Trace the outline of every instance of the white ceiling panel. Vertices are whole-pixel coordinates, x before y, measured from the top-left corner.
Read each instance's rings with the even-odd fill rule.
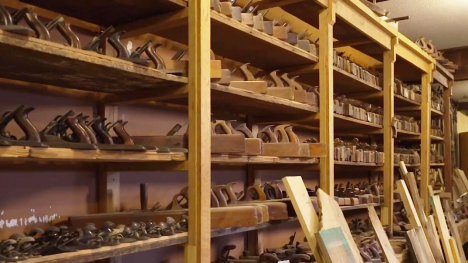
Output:
[[[399,22],[399,30],[408,37],[413,40],[423,36],[428,39],[432,39],[438,49],[444,49],[464,46],[468,46],[468,0],[391,0],[377,4],[390,12],[389,17],[391,18],[409,15],[411,19]]]

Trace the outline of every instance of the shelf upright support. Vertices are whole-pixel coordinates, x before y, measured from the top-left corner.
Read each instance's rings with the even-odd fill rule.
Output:
[[[211,41],[210,22],[210,1],[202,0],[192,0],[189,5],[189,34],[188,38],[189,48],[189,108],[188,112],[189,120],[189,152],[188,156],[189,216],[188,240],[185,250],[185,263],[209,263],[211,256],[211,213],[210,209],[211,169],[211,110],[210,102],[211,98],[210,89],[210,47]]]
[[[383,225],[388,225],[391,229],[390,233],[393,233],[393,217],[394,173],[394,136],[392,126],[394,115],[394,66],[396,59],[396,45],[398,45],[398,37],[393,37],[391,41],[391,50],[384,52],[383,59],[383,74],[384,108],[384,166],[383,176],[384,190],[384,204],[381,211],[382,214],[381,219]]]
[[[421,81],[421,90],[422,96],[421,111],[421,188],[421,197],[423,201],[424,205],[424,210],[427,216],[430,214],[429,192],[428,188],[429,182],[430,160],[430,150],[431,140],[430,136],[431,124],[431,92],[432,72],[434,67],[434,63],[428,64],[428,69],[427,73],[423,73]]]
[[[448,80],[448,88],[444,92],[443,96],[445,108],[444,117],[444,124],[443,128],[444,134],[444,164],[445,162],[444,171],[444,175],[445,191],[452,192],[452,132],[452,117],[451,102],[450,98],[452,94],[452,90],[453,80]]]
[[[319,115],[320,123],[320,142],[326,144],[327,152],[327,156],[320,159],[320,188],[333,197],[334,177],[334,126],[333,103],[333,26],[336,21],[336,0],[328,0],[328,8],[321,10],[319,16],[319,78],[320,100],[320,111]]]

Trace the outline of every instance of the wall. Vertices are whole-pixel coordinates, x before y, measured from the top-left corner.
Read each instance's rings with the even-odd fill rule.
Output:
[[[457,130],[458,134],[465,132],[468,132],[468,113],[464,111],[465,112],[459,111],[457,113]]]

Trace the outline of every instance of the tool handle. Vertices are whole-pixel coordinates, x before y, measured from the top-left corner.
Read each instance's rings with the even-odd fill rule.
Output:
[[[31,27],[36,34],[37,38],[45,40],[50,41],[50,33],[46,27],[42,23],[38,18],[36,13],[26,13],[25,18],[25,20],[29,27]]]
[[[117,56],[115,57],[127,60],[130,58],[129,55],[129,53],[127,49],[123,44],[120,39],[121,39],[121,36],[127,31],[122,30],[122,31],[115,32],[109,39],[108,41],[111,45],[116,51],[117,52]]]
[[[70,23],[65,22],[61,22],[57,24],[57,29],[60,33],[66,40],[70,46],[76,48],[81,49],[81,46],[79,38],[76,34],[72,31]]]
[[[91,143],[91,140],[88,134],[82,127],[78,122],[78,119],[74,117],[68,117],[67,120],[67,126],[71,129],[73,133],[76,137],[77,138],[79,143]]]
[[[141,183],[140,186],[140,203],[142,212],[147,210],[148,198],[148,191],[147,193],[148,188],[148,184],[144,183]]]
[[[166,66],[164,61],[157,53],[156,49],[160,46],[161,46],[161,43],[156,43],[156,44],[148,46],[145,50],[145,52],[150,59],[152,60],[155,65],[155,68],[158,69],[166,69]]]
[[[114,131],[123,142],[123,144],[128,145],[134,145],[134,142],[131,137],[126,131],[125,129],[125,125],[129,122],[121,122],[114,126],[113,129]]]
[[[17,123],[26,135],[25,139],[26,141],[37,142],[41,142],[40,136],[36,128],[29,119],[28,116],[29,112],[33,111],[35,108],[32,107],[28,108],[24,108],[24,107],[17,111],[14,118]]]
[[[11,16],[10,14],[3,5],[0,4],[0,21],[3,22],[2,25],[13,25],[13,21]]]

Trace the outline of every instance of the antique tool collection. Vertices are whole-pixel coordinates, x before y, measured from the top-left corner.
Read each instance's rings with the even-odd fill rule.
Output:
[[[43,130],[39,131],[29,119],[29,114],[35,108],[21,105],[13,111],[9,111],[3,114],[0,120],[0,145],[5,146],[15,145],[19,146],[65,148],[84,150],[89,150],[142,151],[153,151],[164,152],[179,151],[186,152],[186,149],[171,149],[162,147],[146,146],[135,144],[131,137],[125,129],[128,121],[119,120],[114,123],[105,123],[105,119],[99,116],[88,121],[89,116],[84,116],[82,113],[76,114],[71,110],[64,114],[54,118]],[[8,124],[12,122],[14,120],[24,133],[23,137],[17,138],[5,130]],[[112,130],[117,134],[118,138],[114,138],[108,133]]]
[[[420,120],[416,120],[412,117],[405,116],[401,115],[395,115],[393,120],[394,124],[393,122],[394,127],[398,130],[406,131],[416,133],[420,133],[421,131],[421,122]]]
[[[453,72],[458,69],[458,65],[455,64],[451,61],[450,61],[443,56],[443,52],[438,50],[432,42],[432,40],[426,40],[426,38],[424,37],[420,37],[422,38],[417,39],[415,43],[420,47],[427,53],[435,59],[448,70],[451,72]]]
[[[445,108],[443,96],[444,88],[442,85],[438,84],[432,84],[431,89],[431,107],[436,110],[443,112],[445,112]]]
[[[443,168],[431,168],[429,172],[429,182],[433,189],[433,190],[437,191],[441,191],[441,192],[445,191],[443,174],[442,169]]]
[[[371,227],[368,219],[354,219],[348,224],[354,239],[358,247],[361,256],[364,262],[376,263],[385,262],[385,261],[380,244],[377,241],[374,231]]]
[[[339,138],[335,138],[334,143],[334,160],[338,161],[355,162],[367,163],[384,164],[384,154],[380,149],[383,147],[376,144],[370,144],[363,142],[359,142],[359,138],[355,138],[351,141],[344,141]]]
[[[279,70],[274,70],[268,74],[264,74],[260,77],[255,77],[248,67],[249,63],[247,63],[242,65],[238,68],[244,77],[244,81],[230,81],[229,87],[242,89],[261,94],[265,94],[315,106],[319,106],[319,96],[318,87],[314,87],[301,83],[297,81],[298,76],[289,77],[287,72],[279,75]]]
[[[372,73],[367,69],[363,66],[359,65],[351,60],[350,56],[348,57],[344,56],[344,52],[340,52],[334,49],[334,57],[333,64],[337,67],[369,83],[369,84],[381,87],[383,86],[383,78],[381,72],[376,72]]]
[[[381,186],[381,184],[377,182],[372,184],[364,182],[361,182],[353,185],[348,181],[345,187],[343,184],[335,184],[334,191],[334,197],[340,206],[350,206],[364,204],[380,203],[383,202],[383,196]]]
[[[379,125],[383,125],[383,108],[367,103],[354,99],[347,98],[345,95],[339,95],[334,97],[334,113],[338,114],[364,121]]]
[[[144,66],[150,66],[152,61],[155,68],[169,74],[182,75],[183,71],[176,69],[166,69],[164,61],[157,53],[156,49],[162,44],[158,43],[154,44],[149,40],[142,46],[131,52],[121,43],[121,38],[125,31],[116,31],[112,26],[101,32],[82,48],[79,37],[72,30],[69,23],[61,16],[59,16],[45,24],[41,22],[37,15],[31,7],[21,9],[11,14],[0,3],[0,20],[4,24],[0,25],[0,29],[9,32],[29,36],[33,36],[43,40],[51,41],[50,31],[57,29],[66,41],[66,45],[74,48],[92,51],[96,52],[100,54],[104,54],[104,47],[106,38],[110,45],[116,52],[116,57],[125,60]],[[28,27],[18,25],[24,19]],[[144,52],[149,58],[140,58]],[[179,56],[172,59],[179,60],[183,56]]]
[[[317,56],[318,52],[317,51],[316,43],[311,43],[309,39],[310,34],[305,31],[298,33],[292,31],[293,26],[286,21],[281,21],[281,17],[272,21],[266,21],[265,16],[269,11],[270,9],[258,11],[258,6],[252,6],[253,1],[249,1],[244,7],[236,6],[236,0],[227,1],[211,0],[211,8],[216,11],[233,19],[253,28],[254,29],[296,46],[312,54]]]
[[[421,91],[421,87],[420,85],[408,84],[403,83],[402,81],[395,78],[394,83],[395,83],[395,87],[394,91],[396,95],[397,94],[406,98],[414,101],[420,103],[422,102]]]
[[[151,238],[158,238],[162,236],[169,236],[188,231],[188,217],[184,216],[179,222],[170,217],[166,218],[165,222],[156,223],[152,221],[144,222],[133,222],[128,225],[117,225],[112,222],[108,221],[103,224],[101,228],[97,228],[95,224],[89,223],[83,227],[72,231],[66,226],[57,227],[53,226],[45,230],[38,228],[33,229],[28,234],[18,233],[12,235],[7,239],[0,242],[0,262],[14,262],[37,257],[77,251],[87,249],[97,249],[106,246],[115,246],[124,243],[130,243],[143,240],[147,240]]]
[[[309,246],[306,242],[294,242],[296,233],[290,237],[289,243],[279,248],[267,248],[265,252],[259,255],[255,255],[249,251],[244,251],[242,255],[238,258],[229,255],[231,250],[237,249],[235,245],[227,245],[222,249],[220,254],[215,261],[215,263],[271,263],[288,262],[292,263],[309,262],[314,262],[315,259]]]
[[[402,161],[406,164],[411,164],[413,165],[420,164],[421,160],[419,152],[420,152],[420,149],[412,148],[407,148],[403,147],[395,146],[394,155],[394,163],[399,165],[400,161]]]

